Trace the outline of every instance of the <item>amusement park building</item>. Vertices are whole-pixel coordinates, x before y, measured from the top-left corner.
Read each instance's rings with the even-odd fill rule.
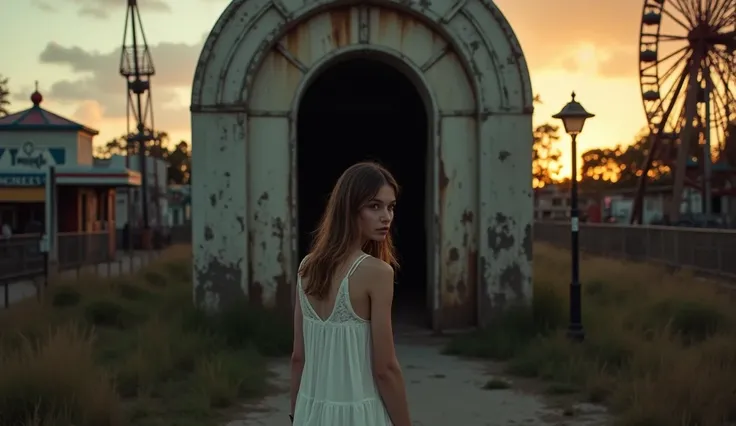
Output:
[[[37,91],[31,95],[32,107],[28,109],[0,118],[0,211],[3,223],[10,224],[14,234],[40,233],[49,228],[52,236],[61,233],[109,233],[109,248],[114,251],[115,189],[121,187],[134,187],[140,185],[140,174],[121,167],[93,167],[93,138],[99,132],[64,118],[41,107],[43,96]],[[52,209],[46,209],[47,202]],[[49,219],[52,226],[47,226]]]

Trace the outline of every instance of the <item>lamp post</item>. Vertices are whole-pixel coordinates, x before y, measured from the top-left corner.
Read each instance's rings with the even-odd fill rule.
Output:
[[[582,132],[586,120],[595,116],[586,111],[580,103],[575,100],[576,96],[573,91],[571,101],[565,105],[561,111],[552,118],[561,119],[567,133],[571,136],[572,160],[571,203],[570,215],[571,219],[571,245],[572,265],[570,289],[570,321],[568,329],[568,337],[574,340],[580,341],[584,340],[585,335],[582,322],[581,303],[581,285],[579,279],[579,240],[578,236],[579,222],[577,167],[576,136]]]

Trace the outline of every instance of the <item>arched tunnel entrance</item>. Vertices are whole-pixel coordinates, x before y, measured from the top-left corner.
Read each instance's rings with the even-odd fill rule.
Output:
[[[427,291],[428,251],[427,244],[428,226],[427,203],[430,187],[428,180],[428,150],[429,124],[426,105],[411,80],[399,70],[384,62],[366,57],[342,60],[331,66],[319,75],[306,90],[299,107],[297,122],[297,140],[299,255],[300,259],[309,251],[314,231],[326,204],[330,191],[342,172],[352,164],[365,160],[375,160],[387,167],[395,176],[401,188],[396,210],[393,233],[401,267],[396,275],[394,317],[396,322],[431,327]]]

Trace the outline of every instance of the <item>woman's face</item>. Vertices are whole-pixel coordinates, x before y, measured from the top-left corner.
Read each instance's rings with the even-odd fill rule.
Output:
[[[393,220],[396,201],[396,194],[392,187],[388,185],[384,185],[378,192],[375,197],[368,201],[361,209],[359,213],[359,223],[362,236],[364,240],[382,241],[385,240],[389,233],[391,224]]]

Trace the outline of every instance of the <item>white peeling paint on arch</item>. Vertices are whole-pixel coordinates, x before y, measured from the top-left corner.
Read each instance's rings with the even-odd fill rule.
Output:
[[[531,254],[532,194],[531,190],[532,98],[528,74],[522,53],[510,27],[494,4],[487,1],[360,2],[281,0],[233,1],[221,16],[205,44],[194,79],[192,99],[193,167],[196,171],[193,194],[194,294],[196,303],[215,309],[244,297],[267,304],[290,305],[296,266],[296,203],[294,119],[300,95],[317,69],[335,58],[360,52],[373,52],[401,68],[423,91],[435,124],[431,139],[435,173],[432,212],[434,251],[434,309],[437,328],[456,325],[449,318],[472,302],[482,324],[496,311],[512,301],[528,301],[531,296]],[[458,281],[475,294],[457,295]]]

